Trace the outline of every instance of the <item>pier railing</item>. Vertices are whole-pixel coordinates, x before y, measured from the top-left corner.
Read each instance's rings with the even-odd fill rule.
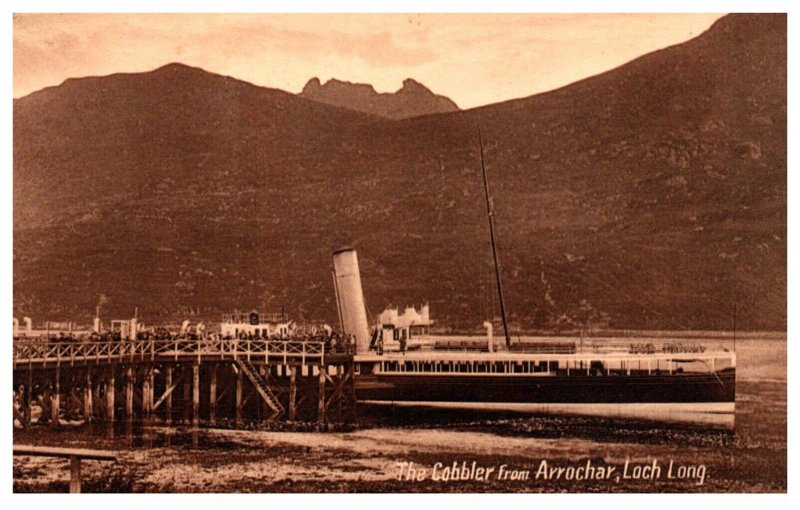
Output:
[[[178,339],[167,340],[91,341],[52,342],[45,339],[15,339],[13,343],[13,357],[14,369],[23,364],[41,366],[86,363],[152,361],[200,359],[206,358],[274,362],[292,362],[324,364],[326,356],[348,354],[348,349],[331,350],[323,341],[264,339],[251,340],[235,339]]]

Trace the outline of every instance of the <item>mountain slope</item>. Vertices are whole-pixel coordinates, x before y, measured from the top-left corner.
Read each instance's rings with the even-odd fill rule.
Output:
[[[608,314],[614,327],[682,329],[730,328],[735,305],[741,329],[785,329],[786,320],[786,18],[782,15],[731,15],[694,40],[643,57],[617,69],[552,92],[472,110],[393,121],[328,106],[182,66],[172,66],[149,73],[74,80],[14,101],[14,315],[88,318],[103,293],[108,313],[127,316],[135,305],[155,322],[194,313],[212,319],[234,307],[286,308],[293,316],[336,320],[330,272],[330,251],[344,243],[358,247],[366,296],[373,314],[389,303],[402,305],[427,299],[440,324],[472,329],[491,313],[493,295],[477,141],[477,126],[481,127],[500,237],[500,255],[511,318],[515,328],[554,325],[562,315],[579,319],[588,307]]]
[[[312,78],[304,87],[303,91],[298,96],[331,105],[371,114],[390,119],[403,119],[425,115],[458,111],[458,106],[450,99],[440,95],[436,95],[423,85],[412,79],[405,79],[402,87],[394,93],[377,93],[371,85],[346,82],[334,79],[329,80],[325,84],[321,84],[318,78]]]

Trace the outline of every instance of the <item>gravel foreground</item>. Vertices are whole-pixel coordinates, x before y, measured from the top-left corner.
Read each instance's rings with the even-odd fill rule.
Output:
[[[777,381],[741,383],[738,390],[736,431],[593,418],[507,415],[466,412],[425,412],[423,421],[419,413],[398,410],[374,423],[349,432],[303,432],[206,428],[197,430],[161,427],[111,430],[70,428],[55,432],[45,427],[14,431],[16,443],[108,449],[119,452],[118,463],[83,462],[84,492],[538,492],[786,492],[786,384]],[[14,492],[67,492],[69,472],[67,460],[30,457],[14,457]],[[655,460],[661,475],[652,479],[617,478],[581,480],[565,479],[567,468],[614,468],[616,475],[621,475],[628,461],[628,475],[637,466],[652,466]],[[675,467],[704,467],[702,483],[698,478],[667,478],[669,462]],[[445,479],[453,464],[468,471],[463,479]],[[563,468],[561,476],[537,477],[544,460],[549,470]],[[484,479],[475,476],[474,466],[494,470]],[[510,479],[508,472],[527,473],[527,478]]]

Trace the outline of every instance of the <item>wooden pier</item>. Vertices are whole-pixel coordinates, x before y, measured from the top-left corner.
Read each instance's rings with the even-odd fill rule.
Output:
[[[322,428],[331,423],[355,422],[355,366],[350,348],[332,350],[322,341],[267,339],[257,340],[213,339],[137,340],[110,342],[50,342],[45,339],[15,339],[13,344],[14,418],[24,426],[31,425],[34,404],[42,410],[37,422],[60,426],[63,420],[103,421],[110,422],[120,419],[168,424],[181,423],[197,426],[202,422],[213,425],[226,418],[239,425],[246,421],[274,421],[279,420],[315,422]]]

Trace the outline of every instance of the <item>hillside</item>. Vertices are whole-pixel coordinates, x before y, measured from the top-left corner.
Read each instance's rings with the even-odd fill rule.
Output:
[[[412,79],[405,79],[402,87],[394,93],[379,93],[369,84],[353,83],[332,79],[323,84],[316,78],[312,78],[305,86],[299,96],[308,99],[339,107],[370,114],[390,119],[403,119],[425,115],[458,111],[458,106],[449,98],[435,94],[426,87]]]
[[[580,316],[588,307],[609,315],[611,326],[620,328],[729,329],[735,304],[740,329],[784,329],[786,325],[786,16],[730,15],[692,41],[645,56],[609,72],[548,93],[471,110],[394,121],[334,107],[175,64],[149,73],[72,80],[14,101],[14,314],[45,318],[90,317],[101,295],[107,315],[128,316],[136,304],[151,323],[196,314],[213,320],[231,308],[287,309],[293,317],[320,318],[335,323],[330,254],[340,244],[358,247],[366,296],[373,315],[390,303],[402,305],[428,300],[438,322],[460,329],[473,328],[491,314],[493,296],[476,129],[482,129],[497,218],[507,303],[514,328],[552,325],[561,315]]]

